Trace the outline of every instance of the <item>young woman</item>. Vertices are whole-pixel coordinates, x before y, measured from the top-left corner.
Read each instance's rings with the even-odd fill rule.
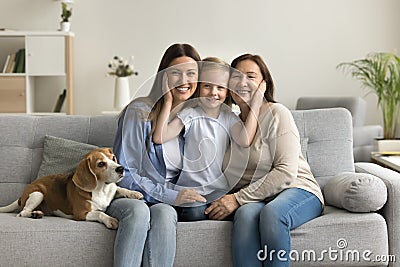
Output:
[[[162,58],[152,89],[147,97],[135,99],[123,110],[119,119],[113,150],[119,161],[124,166],[126,173],[124,179],[120,182],[120,186],[142,192],[146,201],[120,199],[113,202],[108,210],[109,214],[119,219],[120,222],[115,242],[114,255],[114,266],[141,266],[143,254],[143,266],[173,266],[176,249],[176,229],[177,215],[175,209],[168,204],[178,205],[198,201],[205,201],[205,199],[191,189],[178,192],[165,186],[165,180],[179,174],[179,169],[173,164],[164,160],[163,146],[153,143],[152,136],[160,110],[164,104],[162,96],[162,83],[163,71],[167,68],[173,69],[174,73],[169,80],[173,100],[171,108],[173,112],[177,112],[182,103],[191,98],[197,87],[198,69],[197,63],[200,59],[198,52],[191,46],[187,44],[173,44],[167,49]],[[164,147],[174,152],[177,156],[175,160],[180,161],[182,138],[180,135]]]
[[[242,177],[232,192],[212,203],[206,212],[211,219],[221,220],[234,213],[232,244],[234,266],[289,266],[290,262],[289,255],[291,245],[290,230],[295,228],[320,215],[323,207],[323,197],[319,186],[313,176],[309,166],[301,153],[299,133],[290,111],[285,107],[274,100],[274,87],[271,75],[264,61],[257,55],[245,54],[233,60],[231,67],[238,70],[232,73],[229,84],[234,102],[241,108],[240,119],[245,120],[250,109],[249,104],[253,97],[257,97],[251,84],[256,85],[265,80],[267,87],[264,95],[265,99],[259,110],[259,125],[249,152],[245,152],[233,142],[231,147],[232,151],[229,166],[225,171],[226,177]],[[267,246],[268,252],[275,251],[271,257],[267,257],[264,262],[257,258],[258,251]],[[242,166],[242,170],[234,166]]]

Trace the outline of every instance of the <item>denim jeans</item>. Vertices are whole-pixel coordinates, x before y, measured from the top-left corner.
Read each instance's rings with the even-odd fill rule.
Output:
[[[170,206],[166,204],[156,204],[150,207],[145,202],[138,200],[124,198],[120,198],[112,201],[105,213],[119,220],[119,225],[114,244],[114,267],[141,266],[143,256],[143,266],[173,266],[176,248],[176,228],[177,218],[176,211]]]
[[[232,250],[234,266],[250,266],[254,267],[259,266],[290,266],[289,255],[291,247],[290,230],[295,228],[320,215],[322,211],[322,206],[320,200],[313,194],[305,190],[297,188],[291,188],[283,191],[273,199],[267,202],[248,203],[238,208],[234,216],[232,235]]]
[[[125,266],[140,266],[142,261],[142,257],[148,230],[149,229],[150,213],[149,209],[146,203],[143,201],[125,198],[120,198],[112,201],[106,212],[109,215],[119,220],[119,225],[114,244],[114,267]]]
[[[176,210],[168,204],[160,203],[150,206],[150,228],[145,246],[143,260],[143,267],[171,267],[173,266],[176,250],[176,238],[177,216]]]

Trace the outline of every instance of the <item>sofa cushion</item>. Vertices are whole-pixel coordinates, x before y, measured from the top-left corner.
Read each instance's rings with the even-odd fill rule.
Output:
[[[86,154],[92,150],[99,147],[92,145],[78,142],[62,138],[46,135],[44,139],[44,143],[42,163],[41,163],[38,174],[37,178],[44,176],[52,174],[65,173],[70,173],[74,171],[79,163]]]
[[[375,212],[367,213],[353,213],[345,210],[330,206],[325,206],[323,215],[316,218],[300,226],[295,229],[291,230],[291,244],[292,248],[291,253],[293,260],[289,266],[311,267],[312,266],[330,266],[334,267],[343,266],[386,266],[387,262],[381,265],[373,260],[374,256],[379,255],[389,255],[389,249],[387,227],[385,220],[381,215]],[[373,254],[369,254],[371,250]]]
[[[0,242],[0,265],[3,266],[68,266],[86,266],[107,267],[112,266],[113,260],[113,249],[115,236],[117,231],[108,229],[102,224],[97,222],[81,221],[77,221],[58,217],[46,216],[42,219],[35,219],[16,217],[15,213],[0,214],[0,235],[2,242]]]
[[[307,159],[307,152],[308,142],[308,138],[306,137],[302,137],[301,139],[300,137],[301,150],[302,154],[305,159]]]
[[[361,173],[344,172],[331,178],[325,186],[323,190],[326,203],[339,208],[343,208],[349,211],[356,212],[367,212],[376,211],[383,207],[387,199],[387,190],[383,181],[377,177],[369,174]]]

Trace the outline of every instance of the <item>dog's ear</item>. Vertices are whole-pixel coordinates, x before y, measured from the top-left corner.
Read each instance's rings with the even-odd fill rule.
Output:
[[[97,184],[97,178],[94,172],[92,171],[91,166],[92,157],[90,155],[81,161],[76,170],[73,176],[72,180],[77,187],[87,192],[91,192],[96,188]]]
[[[116,156],[114,154],[111,148],[107,148],[106,147],[105,152],[107,155],[108,156],[112,157],[113,156],[116,158],[109,158],[112,159],[114,161],[115,160],[117,162]]]

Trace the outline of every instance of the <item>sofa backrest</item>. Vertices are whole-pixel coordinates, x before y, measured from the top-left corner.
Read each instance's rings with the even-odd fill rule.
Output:
[[[328,109],[305,110],[294,110],[292,113],[300,134],[300,137],[308,139],[306,151],[307,160],[316,179],[322,188],[325,185],[328,179],[332,176],[342,172],[354,172],[353,149],[353,142],[352,131],[353,131],[351,114],[346,108],[326,108]]]
[[[366,114],[367,108],[367,102],[363,98],[359,97],[300,97],[297,101],[296,106],[296,110],[320,109],[323,108],[333,108],[340,107],[345,108],[351,112],[353,124],[354,127],[363,126],[365,121]]]
[[[9,204],[19,197],[25,186],[36,178],[42,158],[44,136],[49,135],[103,147],[112,147],[117,124],[117,117],[108,115],[96,116],[79,116],[75,115],[63,116],[2,115],[0,117],[0,205]],[[297,110],[292,112],[301,137],[308,139],[306,155],[312,170],[318,182],[323,186],[329,177],[344,171],[354,171],[352,143],[352,125],[350,112],[343,108],[312,110],[301,111]]]

